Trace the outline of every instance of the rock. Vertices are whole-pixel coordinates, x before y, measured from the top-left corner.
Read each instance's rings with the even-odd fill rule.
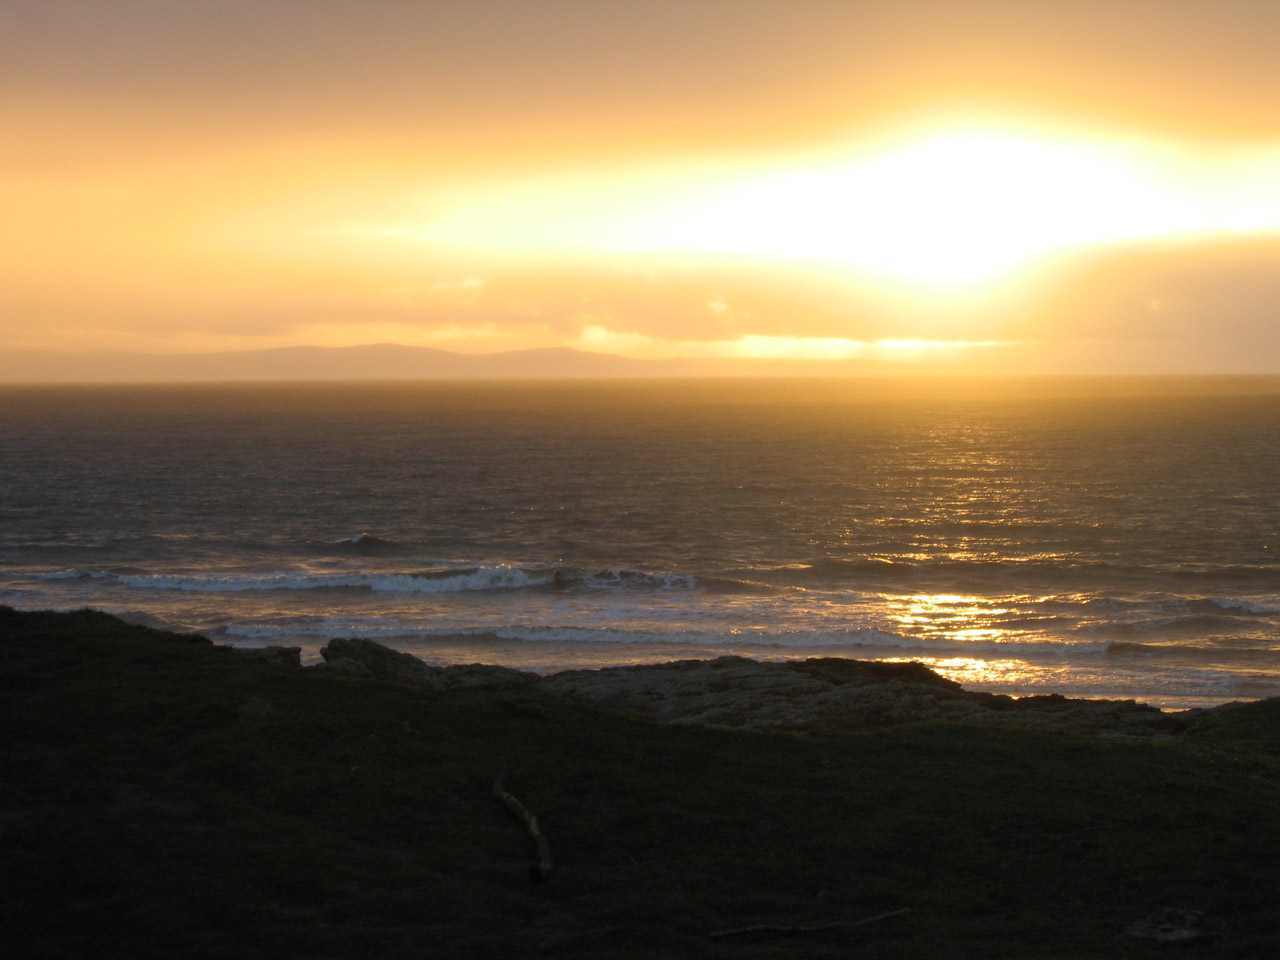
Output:
[[[457,689],[481,689],[506,691],[527,690],[537,686],[540,678],[535,674],[505,667],[480,664],[453,665],[446,667],[431,666],[408,653],[400,652],[370,640],[359,638],[332,639],[320,652],[325,662],[315,667],[360,676],[367,676],[409,684],[437,691]]]
[[[466,688],[479,688],[501,690],[530,689],[537,686],[540,680],[537,674],[511,668],[475,663],[477,664],[451,665],[440,670],[445,686],[451,689]]]
[[[969,691],[920,664],[822,658],[785,662],[760,662],[737,656],[589,670],[572,670],[545,677],[505,667],[476,664],[433,667],[410,655],[362,638],[334,639],[320,651],[325,663],[313,667],[407,684],[432,691],[469,690],[514,693],[538,690],[568,695],[609,707],[645,714],[667,722],[745,728],[804,729],[852,729],[922,722],[942,722],[1012,726],[1121,738],[1168,738],[1190,725],[1192,715],[1168,714],[1134,701],[1075,700],[1058,695],[1019,698]]]
[[[836,684],[778,664],[763,663],[740,657],[723,657],[707,661],[688,660],[656,665],[607,668],[595,671],[570,671],[545,678],[542,688],[566,693],[617,708],[649,713],[670,722],[739,727],[801,727],[847,718],[857,712],[845,684]]]
[[[783,666],[836,684],[899,681],[905,683],[917,683],[943,690],[958,692],[963,690],[960,684],[936,673],[918,662],[861,661],[836,657],[808,658],[803,661],[788,661]]]
[[[301,647],[266,646],[268,647],[254,648],[232,647],[238,654],[247,658],[288,666],[301,666]]]
[[[336,638],[331,641],[319,652],[331,669],[349,673],[366,674],[380,679],[415,685],[431,689],[442,689],[444,685],[439,668],[430,667],[412,655],[394,650],[370,640],[361,638]]]
[[[1057,695],[1019,699],[969,691],[918,663],[892,663],[823,658],[768,664],[739,657],[723,657],[707,661],[688,660],[662,664],[569,671],[544,678],[541,687],[615,708],[647,714],[673,723],[701,723],[728,727],[793,729],[830,727],[846,729],[885,726],[915,722],[956,722],[1027,727],[1108,736],[1151,738],[1170,735],[1191,721],[1133,702],[1074,700]]]
[[[722,657],[710,661],[686,660],[662,664],[568,671],[545,678],[542,685],[544,689],[565,693],[617,708],[648,713],[672,722],[705,722],[736,726],[751,725],[749,713],[763,714],[769,703],[781,698],[797,702],[804,696],[819,693],[824,685],[819,681],[795,676],[781,677],[754,661],[739,657]]]

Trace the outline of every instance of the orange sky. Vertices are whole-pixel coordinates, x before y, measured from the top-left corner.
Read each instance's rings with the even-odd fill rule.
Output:
[[[1280,370],[1280,6],[1269,0],[826,2],[540,0],[451,2],[9,1],[0,7],[0,349],[189,351],[393,341],[473,352],[559,344],[643,356],[954,357],[978,370],[1015,354],[1037,370]]]

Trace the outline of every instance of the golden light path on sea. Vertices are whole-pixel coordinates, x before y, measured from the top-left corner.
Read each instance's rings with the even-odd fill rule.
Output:
[[[908,596],[897,601],[897,607],[890,612],[890,619],[911,635],[932,638],[963,640],[998,640],[1008,632],[983,621],[1010,613],[1007,608],[992,608],[989,602],[974,596],[942,594]]]
[[[967,657],[910,657],[898,658],[883,658],[889,662],[919,662],[946,678],[960,684],[971,691],[1001,691],[1007,689],[1018,689],[1032,684],[1038,679],[1043,683],[1043,672],[1030,669],[1026,663],[1012,659],[995,659],[989,660]]]
[[[993,653],[1001,641],[1009,639],[1009,631],[992,623],[991,619],[1008,615],[1012,610],[971,595],[949,594],[920,594],[891,600],[889,619],[907,636],[958,643],[975,642],[983,644],[985,654]],[[1012,657],[1002,657],[997,654],[990,656],[931,656],[927,655],[884,658],[894,662],[920,662],[941,675],[970,689],[1008,690],[1021,688],[1044,681],[1045,669]]]

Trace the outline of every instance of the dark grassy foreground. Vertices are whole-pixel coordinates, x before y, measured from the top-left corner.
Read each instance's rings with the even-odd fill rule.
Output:
[[[4,876],[0,952],[9,957],[751,957],[1272,957],[1280,947],[1280,701],[1219,711],[1175,743],[1115,742],[988,728],[914,726],[868,732],[781,734],[664,726],[540,694],[474,690],[433,695],[366,679],[253,661],[203,641],[131,627],[102,614],[23,614],[0,607],[0,687],[5,739],[0,761],[0,865]],[[1125,927],[1166,907],[1204,912],[1213,935],[1176,945],[1132,938]],[[538,815],[556,861],[549,880],[530,880],[531,838],[490,790],[503,769],[509,790]],[[713,939],[713,932],[759,924],[817,926],[906,909],[911,911],[859,927]]]

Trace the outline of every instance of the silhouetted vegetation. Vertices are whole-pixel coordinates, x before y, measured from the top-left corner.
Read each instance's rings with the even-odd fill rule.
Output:
[[[1050,957],[1167,956],[1172,946],[1126,932],[1149,916],[1186,917],[1195,957],[1259,957],[1275,947],[1275,893],[1280,886],[1280,703],[1271,701],[1219,710],[1171,743],[1113,741],[1021,730],[918,724],[867,732],[767,733],[668,725],[602,710],[531,688],[477,687],[441,692],[253,659],[204,640],[147,630],[97,613],[20,613],[0,607],[0,703],[5,733],[0,760],[0,865],[6,879],[0,917],[8,957],[438,957]],[[505,770],[505,787],[537,817],[556,864],[543,883],[529,879],[534,851],[525,827],[494,797],[494,778]],[[715,938],[712,933],[757,926],[786,929]]]

